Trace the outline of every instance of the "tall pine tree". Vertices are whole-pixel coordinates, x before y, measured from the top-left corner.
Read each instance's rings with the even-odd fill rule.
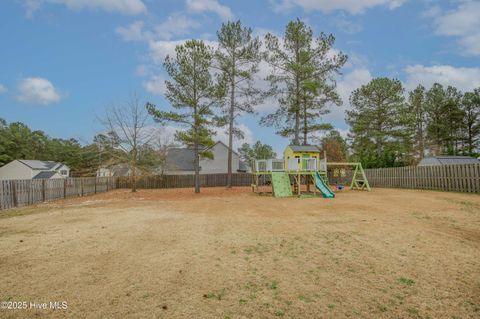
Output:
[[[405,165],[410,162],[414,118],[409,111],[403,94],[404,90],[400,81],[386,78],[377,78],[353,92],[349,99],[353,110],[347,111],[346,121],[351,127],[350,135],[354,155],[367,167],[385,167]]]
[[[183,112],[167,111],[159,110],[152,103],[147,103],[146,107],[155,120],[161,122],[173,122],[185,126],[187,130],[178,130],[175,134],[176,140],[193,149],[194,153],[195,192],[200,193],[199,161],[201,157],[212,158],[212,153],[207,150],[215,144],[212,138],[214,134],[212,127],[215,123],[212,109],[218,102],[223,93],[220,86],[215,83],[211,71],[213,56],[212,49],[202,41],[190,40],[175,48],[176,57],[166,56],[164,66],[172,81],[166,81],[166,97],[175,109]]]
[[[456,88],[449,86],[445,89],[441,84],[435,83],[432,87],[426,94],[427,129],[427,134],[429,141],[429,151],[434,155],[456,155],[459,153],[461,137],[461,132],[463,113],[460,107],[462,94]]]
[[[463,138],[465,142],[464,154],[471,156],[477,156],[480,152],[480,88],[476,88],[473,92],[466,92],[463,97],[462,104],[462,108],[464,116],[463,121]]]
[[[425,153],[425,142],[426,136],[425,132],[426,128],[426,104],[425,89],[422,85],[418,85],[413,91],[409,92],[409,101],[408,101],[411,114],[414,114],[415,118],[415,130],[413,148],[413,157],[418,161],[424,157]]]
[[[234,137],[239,138],[243,138],[243,133],[236,125],[236,119],[243,114],[254,112],[253,106],[261,103],[263,96],[262,92],[254,84],[254,76],[258,71],[258,67],[262,57],[260,50],[261,43],[258,37],[253,37],[251,28],[243,27],[240,21],[223,23],[217,34],[219,46],[215,55],[225,86],[226,94],[228,98],[223,109],[224,116],[221,121],[228,126],[227,132],[229,137],[228,146],[227,173],[227,187],[231,187],[232,173],[232,165],[233,141]]]
[[[308,144],[308,134],[319,130],[330,129],[331,126],[318,123],[318,119],[329,111],[325,108],[330,104],[340,104],[341,100],[335,90],[336,84],[333,78],[346,62],[347,56],[342,53],[335,53],[331,50],[335,40],[334,36],[321,33],[319,37],[314,40],[312,29],[298,19],[288,23],[282,42],[274,34],[267,34],[265,38],[266,50],[266,60],[272,68],[272,73],[268,76],[273,92],[278,98],[279,106],[275,113],[270,114],[261,119],[261,124],[276,127],[280,136],[292,137],[292,144],[300,145],[300,136],[303,132],[303,144]]]

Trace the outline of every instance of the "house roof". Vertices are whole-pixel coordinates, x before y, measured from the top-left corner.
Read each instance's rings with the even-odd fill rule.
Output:
[[[303,145],[290,145],[287,147],[293,150],[291,151],[298,152],[320,152],[320,150],[317,146]]]
[[[51,170],[58,166],[65,166],[65,165],[59,162],[51,161],[31,160],[25,160],[21,159],[23,160],[17,160],[32,169],[35,170]]]
[[[116,177],[123,176],[128,176],[130,171],[130,167],[127,165],[118,165],[112,168],[112,175]]]
[[[479,164],[480,162],[478,159],[472,157],[466,156],[433,156],[431,157],[426,157],[421,160],[418,165],[419,166],[438,165],[451,165],[472,164]]]
[[[190,171],[194,170],[194,162],[195,158],[193,149],[183,148],[172,148],[168,150],[166,161],[166,170],[181,170]]]
[[[195,158],[194,154],[194,150],[189,148],[172,148],[168,150],[166,160],[166,169],[169,170],[190,171],[194,171],[194,162]],[[218,144],[222,145],[228,149],[228,146],[224,143],[218,140],[213,146],[209,148],[205,148],[205,150],[211,149]],[[238,156],[237,152],[233,151],[234,154]]]
[[[33,177],[33,179],[46,179],[50,178],[56,174],[58,173],[55,171],[42,171]]]

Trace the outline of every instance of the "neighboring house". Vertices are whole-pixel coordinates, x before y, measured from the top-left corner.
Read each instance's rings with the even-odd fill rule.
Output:
[[[480,164],[480,160],[477,159],[472,157],[466,156],[433,156],[431,157],[426,157],[424,158],[419,162],[417,166],[430,166],[451,165],[475,164]]]
[[[117,164],[119,165],[114,165],[110,167],[103,167],[98,169],[97,172],[96,176],[99,177],[116,177],[127,176],[131,176],[132,173],[130,167],[126,164]]]
[[[65,178],[70,176],[70,168],[62,163],[51,161],[29,160],[14,160],[0,168],[0,180],[27,179],[44,179]]]
[[[194,174],[194,150],[187,148],[172,148],[167,151],[165,174],[168,175],[173,175]],[[200,174],[227,173],[228,167],[228,146],[219,141],[209,149],[213,153],[214,159],[200,159]],[[234,173],[247,171],[247,167],[239,158],[238,153],[234,151],[232,155],[232,172]]]

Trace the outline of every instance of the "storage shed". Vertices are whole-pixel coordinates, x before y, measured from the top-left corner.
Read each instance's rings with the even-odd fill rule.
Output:
[[[466,156],[433,156],[431,157],[426,157],[424,158],[419,162],[417,166],[431,166],[452,165],[476,164],[479,164],[480,162],[478,159],[472,157]]]

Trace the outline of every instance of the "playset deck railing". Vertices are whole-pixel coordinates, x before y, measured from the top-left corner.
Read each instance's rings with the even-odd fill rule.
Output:
[[[313,172],[319,170],[326,170],[326,161],[321,160],[318,166],[316,158],[290,158],[287,162],[287,167],[285,167],[285,161],[282,159],[275,159],[255,160],[255,172],[273,172],[278,171],[301,172]]]
[[[267,159],[265,160],[255,160],[255,168],[256,172],[266,172],[279,171],[283,171],[285,170],[284,165],[284,161],[280,159]]]

